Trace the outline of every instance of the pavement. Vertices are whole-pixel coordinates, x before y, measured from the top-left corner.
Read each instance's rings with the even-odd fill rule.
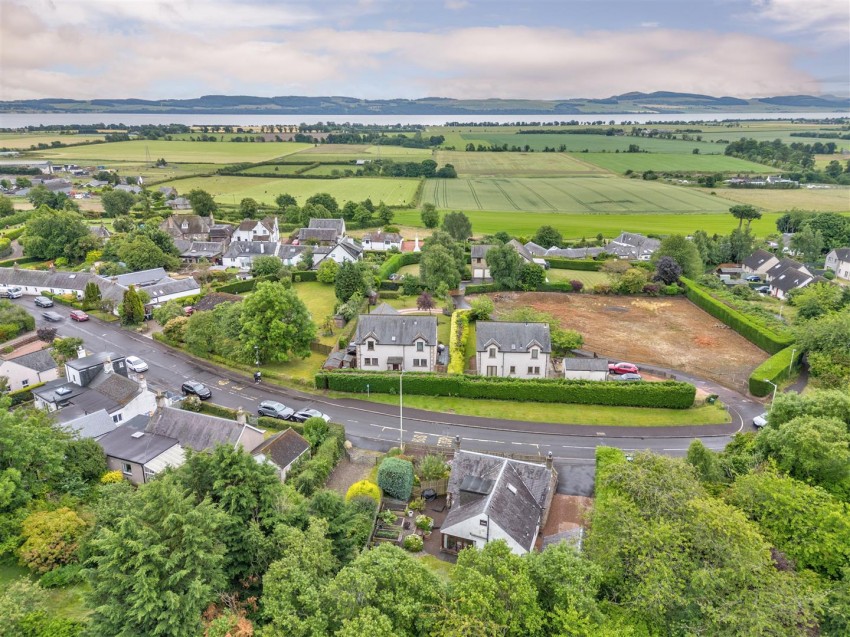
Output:
[[[709,393],[717,393],[730,410],[734,419],[731,424],[711,426],[641,427],[592,426],[577,424],[527,422],[456,415],[368,402],[351,398],[335,399],[265,383],[257,384],[249,377],[168,347],[149,337],[94,318],[81,324],[68,319],[70,308],[58,304],[51,309],[64,317],[60,323],[49,323],[42,318],[41,309],[34,306],[31,296],[13,301],[34,314],[37,328],[46,325],[58,328],[58,335],[82,337],[89,352],[106,351],[138,356],[148,363],[150,369],[144,376],[153,391],[178,391],[184,381],[190,379],[204,383],[212,389],[214,403],[253,412],[261,400],[276,399],[295,409],[312,407],[329,414],[333,421],[344,425],[349,439],[357,446],[384,451],[402,441],[450,448],[458,435],[465,450],[509,452],[545,458],[550,452],[561,475],[558,492],[574,495],[592,494],[595,448],[599,445],[615,446],[626,451],[649,450],[675,456],[683,456],[692,440],[699,439],[709,448],[721,451],[737,431],[752,429],[752,417],[764,411],[762,404],[713,383],[675,372],[678,378],[692,382]]]

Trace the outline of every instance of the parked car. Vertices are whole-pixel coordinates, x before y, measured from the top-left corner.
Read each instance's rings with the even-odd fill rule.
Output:
[[[639,370],[637,366],[633,364],[625,362],[620,362],[618,363],[612,363],[608,365],[608,369],[609,373],[614,374],[625,374],[629,373],[636,374]]]
[[[184,395],[192,394],[203,400],[209,399],[211,396],[211,390],[200,382],[190,380],[182,384],[181,388]]]
[[[768,414],[769,413],[765,412],[753,418],[753,424],[755,427],[760,429],[766,425],[768,421]]]
[[[54,311],[48,311],[42,313],[42,317],[46,320],[52,322],[58,322],[63,319],[62,315]]]
[[[128,368],[131,371],[138,373],[148,371],[149,367],[148,367],[147,363],[138,357],[134,356],[128,356],[125,360]]]
[[[750,275],[745,277],[745,280],[749,282],[759,282],[761,281],[761,277],[757,275]]]
[[[768,285],[764,285],[754,288],[756,292],[763,294],[769,294],[770,292],[770,286]]]
[[[72,320],[80,322],[87,321],[90,319],[89,315],[85,312],[81,310],[74,310],[70,312],[70,317]]]
[[[636,373],[624,373],[614,377],[614,380],[621,381],[642,381],[641,375]]]
[[[54,306],[54,304],[52,300],[46,297],[42,296],[36,296],[34,299],[34,304],[39,307],[45,308]]]
[[[23,294],[22,289],[17,286],[11,286],[5,287],[0,287],[0,298],[8,298],[12,299],[17,298],[21,298]]]
[[[327,415],[315,409],[309,408],[305,408],[292,415],[289,419],[294,422],[303,423],[308,419],[314,417],[321,418],[327,422],[330,421],[330,417]]]
[[[289,420],[295,414],[294,410],[277,401],[262,401],[258,407],[258,413],[260,416],[264,416],[286,420]]]

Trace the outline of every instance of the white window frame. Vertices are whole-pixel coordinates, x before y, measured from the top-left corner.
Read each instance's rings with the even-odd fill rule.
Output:
[[[129,463],[122,463],[122,473],[125,475],[131,476],[132,474],[132,465]]]

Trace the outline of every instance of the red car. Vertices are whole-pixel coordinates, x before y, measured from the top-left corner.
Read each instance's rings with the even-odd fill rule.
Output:
[[[608,370],[610,374],[636,374],[639,370],[637,366],[633,364],[625,362],[621,362],[617,363],[613,363],[608,365]]]
[[[70,312],[70,317],[72,320],[81,322],[89,320],[89,315],[83,311],[79,310],[74,310]]]

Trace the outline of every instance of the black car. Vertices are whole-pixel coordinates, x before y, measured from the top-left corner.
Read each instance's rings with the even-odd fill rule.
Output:
[[[59,313],[52,311],[42,312],[42,317],[46,320],[52,322],[59,322],[64,318]]]
[[[287,420],[294,414],[294,410],[277,401],[262,401],[258,407],[258,415],[263,416]]]
[[[210,399],[211,395],[211,390],[203,384],[196,381],[188,381],[183,383],[181,388],[184,395],[193,394],[202,400]]]
[[[54,303],[51,299],[43,296],[36,296],[34,299],[34,304],[39,307],[45,308],[49,307],[53,307]]]
[[[754,288],[756,292],[763,294],[769,294],[770,292],[770,286],[768,285],[762,285],[764,286],[759,286],[755,288]]]

